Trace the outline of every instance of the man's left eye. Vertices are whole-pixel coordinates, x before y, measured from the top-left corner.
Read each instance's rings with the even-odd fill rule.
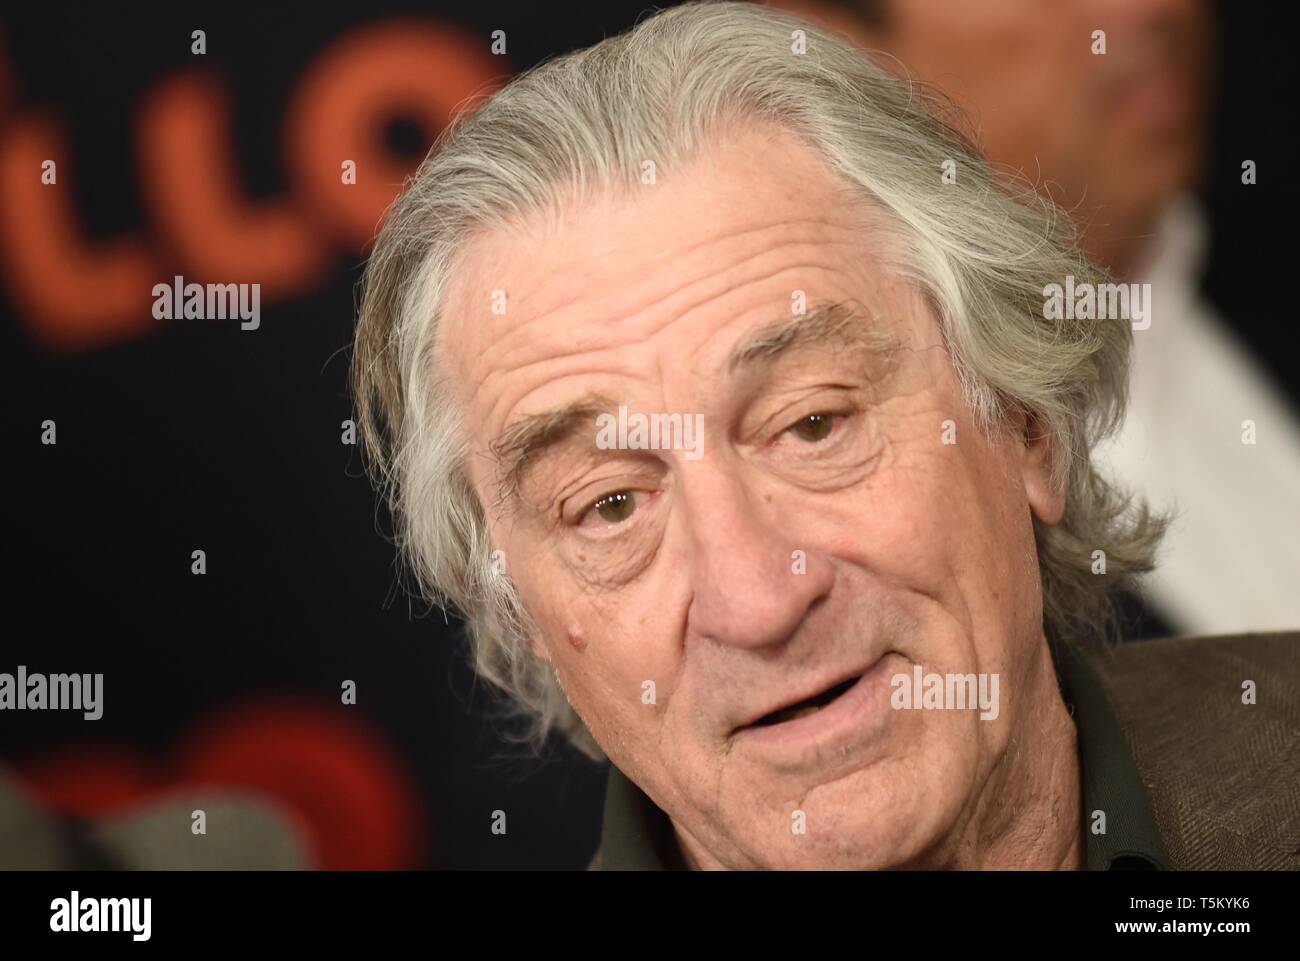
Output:
[[[833,428],[835,419],[838,415],[827,413],[816,413],[801,419],[787,429],[803,440],[814,443],[822,440],[829,436]]]
[[[632,491],[618,491],[599,498],[592,506],[592,511],[599,515],[601,519],[612,525],[621,523],[631,517],[638,505]]]

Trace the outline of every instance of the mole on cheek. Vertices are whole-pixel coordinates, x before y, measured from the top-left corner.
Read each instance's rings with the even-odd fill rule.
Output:
[[[579,631],[573,628],[569,628],[567,632],[568,640],[575,650],[582,651],[588,645],[586,640]]]

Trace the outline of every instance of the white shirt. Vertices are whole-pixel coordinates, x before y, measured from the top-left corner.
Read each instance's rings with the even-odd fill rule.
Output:
[[[1135,331],[1129,414],[1121,433],[1098,450],[1099,463],[1130,489],[1146,496],[1153,507],[1177,510],[1159,555],[1157,570],[1141,582],[1149,602],[1178,633],[1215,634],[1300,628],[1300,418],[1224,321],[1196,292],[1207,235],[1203,217],[1193,201],[1183,200],[1172,206],[1157,232],[1144,276],[1133,279],[1151,283],[1150,328]]]

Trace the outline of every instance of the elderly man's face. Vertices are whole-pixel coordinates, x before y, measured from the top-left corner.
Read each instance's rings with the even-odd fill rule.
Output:
[[[1050,524],[1059,518],[1062,498],[1047,483],[1043,444],[1013,430],[989,442],[972,422],[931,309],[890,267],[885,237],[809,150],[783,131],[740,130],[685,169],[665,171],[630,200],[601,199],[564,212],[561,218],[482,235],[463,253],[453,274],[439,345],[439,361],[452,374],[475,448],[470,473],[512,577],[540,630],[533,649],[552,662],[571,702],[614,762],[672,816],[688,858],[699,867],[865,867],[933,860],[995,801],[990,790],[1015,762],[1008,746],[1040,711],[1027,696],[1046,662],[1031,511]],[[927,672],[999,674],[1002,704],[995,720],[970,710],[895,710],[890,679],[915,665]],[[594,410],[607,402],[637,414],[702,415],[703,445],[694,449],[601,449]],[[773,724],[756,723],[772,712],[848,681],[855,685],[818,712]],[[808,298],[803,327],[791,328],[797,290]],[[836,323],[818,322],[822,305],[840,305]]]

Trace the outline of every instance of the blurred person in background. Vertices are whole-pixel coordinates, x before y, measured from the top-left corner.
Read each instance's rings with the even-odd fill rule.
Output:
[[[874,53],[884,67],[937,87],[973,120],[972,134],[997,168],[1027,177],[1073,217],[1087,252],[1121,281],[1151,284],[1151,326],[1135,331],[1129,414],[1122,433],[1098,452],[1119,480],[1142,487],[1154,505],[1175,512],[1156,571],[1143,580],[1145,610],[1135,610],[1134,634],[1208,634],[1286,629],[1300,625],[1300,597],[1290,584],[1300,564],[1300,422],[1292,399],[1201,292],[1208,232],[1204,211],[1192,192],[1204,176],[1215,31],[1210,11],[1199,0],[991,0],[971,5],[935,0],[774,0],[773,5],[839,31]],[[1102,54],[1095,31],[1105,32]]]

